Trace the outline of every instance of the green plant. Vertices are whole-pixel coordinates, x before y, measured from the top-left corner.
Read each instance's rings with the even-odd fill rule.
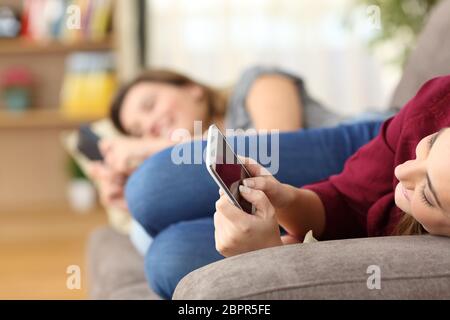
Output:
[[[80,167],[75,160],[71,157],[68,158],[68,164],[67,162],[68,169],[71,179],[87,179],[86,175],[84,173]]]
[[[401,47],[393,62],[404,64],[411,50],[414,46],[418,35],[422,29],[427,17],[431,10],[440,0],[355,0],[358,5],[367,7],[374,5],[379,7],[381,28],[380,32],[374,34],[370,41],[371,48],[374,48],[387,43],[394,42]]]

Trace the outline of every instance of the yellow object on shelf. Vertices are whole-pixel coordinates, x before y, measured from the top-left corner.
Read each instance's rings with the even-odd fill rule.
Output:
[[[100,118],[108,115],[111,101],[117,87],[117,83],[115,75],[106,73],[82,75],[84,74],[68,74],[65,79],[62,91],[62,111],[64,115],[70,118],[80,119],[81,118]]]
[[[65,116],[73,119],[96,118],[104,117],[108,115],[111,102],[117,88],[117,80],[115,74],[108,65],[108,61],[98,55],[86,54],[78,54],[69,60],[69,69],[65,77],[61,94],[61,104],[62,112]]]

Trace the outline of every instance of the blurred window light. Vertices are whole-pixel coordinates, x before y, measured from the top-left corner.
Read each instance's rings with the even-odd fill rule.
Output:
[[[374,33],[379,31],[374,25],[372,16],[367,13],[367,8],[354,6],[354,0],[244,0],[148,0],[149,49],[147,62],[149,66],[172,68],[189,74],[203,81],[219,86],[227,86],[233,83],[246,67],[257,64],[277,65],[303,76],[312,94],[331,108],[344,114],[357,113],[368,107],[383,109],[387,106],[393,88],[399,77],[399,69],[383,65],[382,60],[367,49],[367,39]],[[353,22],[353,28],[346,27],[343,22],[348,15]]]

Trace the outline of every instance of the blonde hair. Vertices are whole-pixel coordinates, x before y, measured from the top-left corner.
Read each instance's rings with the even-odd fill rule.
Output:
[[[420,223],[410,215],[405,213],[403,213],[403,215],[400,220],[396,227],[394,229],[391,235],[397,236],[406,235],[422,235],[427,233],[426,231]]]

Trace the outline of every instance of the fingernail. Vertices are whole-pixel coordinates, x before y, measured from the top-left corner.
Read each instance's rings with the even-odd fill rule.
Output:
[[[224,193],[225,192],[221,189],[223,188],[219,188],[219,195],[223,195]]]
[[[238,187],[240,188],[239,189],[241,193],[250,193],[251,191],[251,189],[246,186],[242,185]]]
[[[248,187],[254,187],[255,184],[253,180],[247,179],[243,181],[243,184]]]

